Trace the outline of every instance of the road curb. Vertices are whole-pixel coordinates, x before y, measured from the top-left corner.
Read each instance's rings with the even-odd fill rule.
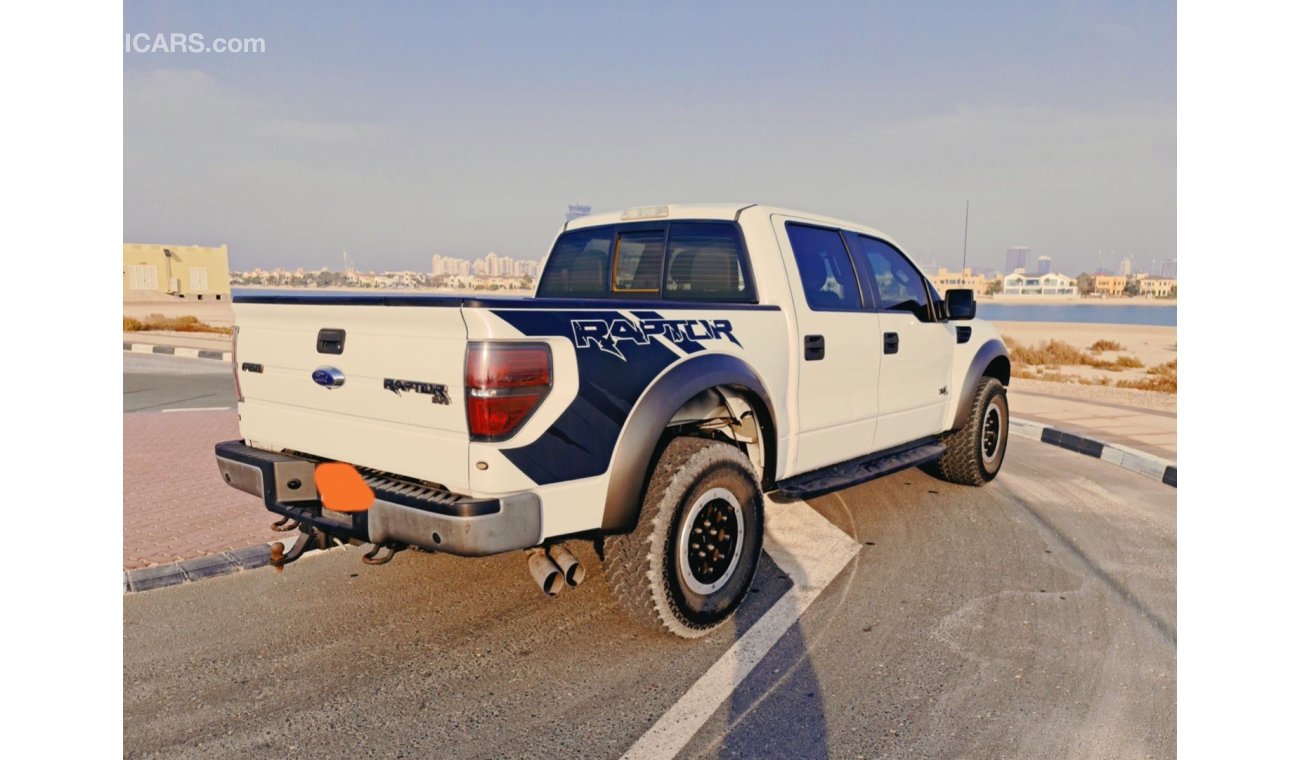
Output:
[[[1009,423],[1011,433],[1106,461],[1159,481],[1172,487],[1177,488],[1177,467],[1175,462],[1125,446],[1106,442],[1071,433],[1052,427],[1012,417]]]
[[[229,362],[231,358],[231,352],[147,343],[133,343],[123,342],[123,348],[125,352],[139,353],[162,354],[194,358],[224,361]]]
[[[136,593],[263,567],[271,564],[271,543],[259,544],[227,552],[197,557],[174,563],[150,567],[124,570],[124,593]],[[286,554],[300,538],[300,534],[283,539]],[[310,550],[303,555],[315,553],[320,550]]]

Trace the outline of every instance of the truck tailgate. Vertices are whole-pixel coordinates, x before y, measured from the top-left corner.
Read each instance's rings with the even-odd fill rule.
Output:
[[[457,300],[432,301],[427,305],[316,304],[305,302],[234,303],[238,334],[235,359],[244,402],[240,404],[241,437],[259,448],[300,452],[435,483],[464,494],[468,488],[468,436],[464,402],[465,324]],[[316,381],[312,374],[328,369],[343,381],[334,388]],[[330,346],[317,346],[324,329],[326,337],[342,335],[341,351],[332,354]]]

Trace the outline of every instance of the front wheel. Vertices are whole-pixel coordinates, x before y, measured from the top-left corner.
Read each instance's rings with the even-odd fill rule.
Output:
[[[995,478],[1001,468],[1005,455],[1009,425],[1009,410],[1004,386],[997,378],[983,377],[977,387],[973,402],[962,427],[942,437],[948,449],[930,470],[940,478],[958,484],[981,486]]]
[[[763,498],[758,478],[748,457],[733,444],[681,436],[668,444],[654,469],[636,528],[629,534],[612,538],[607,545],[606,568],[609,584],[619,605],[640,623],[686,638],[700,637],[719,627],[734,613],[750,587],[760,555],[763,530]]]

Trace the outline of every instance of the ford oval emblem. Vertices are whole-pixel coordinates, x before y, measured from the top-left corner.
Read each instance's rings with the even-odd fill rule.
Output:
[[[331,389],[339,387],[343,385],[345,381],[345,377],[342,371],[336,368],[327,366],[319,368],[312,373],[312,380],[317,384],[323,387]]]

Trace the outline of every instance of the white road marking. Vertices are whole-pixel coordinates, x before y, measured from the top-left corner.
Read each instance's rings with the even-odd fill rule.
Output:
[[[860,550],[862,546],[803,502],[775,503],[766,501],[764,549],[795,584],[717,660],[668,711],[624,755],[625,760],[673,757],[683,748],[802,614]]]
[[[213,411],[221,411],[228,410],[232,407],[224,406],[226,407],[207,407],[185,408],[169,408],[160,410],[164,413],[177,412],[190,412]]]

